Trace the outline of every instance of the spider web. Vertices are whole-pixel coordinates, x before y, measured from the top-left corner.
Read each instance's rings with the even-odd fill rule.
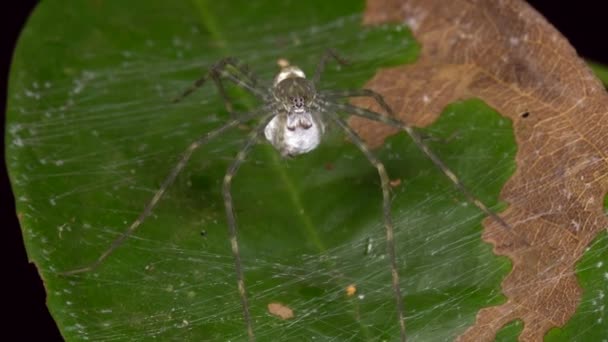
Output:
[[[269,83],[277,70],[276,61],[282,57],[301,67],[310,75],[324,50],[333,46],[354,62],[352,68],[329,67],[322,79],[323,88],[359,88],[378,68],[414,60],[417,47],[404,25],[366,29],[360,27],[361,4],[322,8],[309,5],[257,3],[248,7],[252,14],[232,15],[239,6],[198,2],[168,5],[141,1],[126,11],[119,2],[80,5],[63,12],[55,4],[41,3],[22,36],[12,72],[9,102],[8,161],[30,258],[37,263],[45,279],[49,305],[66,339],[103,341],[141,339],[178,340],[244,340],[246,336],[235,281],[220,190],[222,176],[252,125],[244,125],[199,150],[142,227],[94,273],[66,279],[56,273],[91,262],[136,218],[186,146],[199,135],[221,125],[228,117],[211,83],[177,105],[168,105],[168,100],[189,85],[207,67],[226,54],[237,55]],[[233,189],[247,287],[257,339],[345,341],[368,340],[395,340],[399,334],[381,216],[381,192],[376,172],[356,148],[345,141],[339,131],[332,131],[319,150],[293,160],[283,160],[267,144],[258,145],[234,180]],[[479,241],[482,217],[403,134],[390,139],[378,153],[393,178],[393,210],[409,340],[452,340],[472,323],[479,308],[503,302],[499,284],[510,268],[508,260],[494,256],[490,247]],[[427,130],[430,145],[477,196],[498,211],[497,194],[513,168],[514,144],[509,122],[478,101],[469,101],[448,107],[440,121]],[[602,290],[584,301],[599,324],[605,315]],[[234,88],[229,89],[239,111],[254,108],[257,100]],[[275,302],[293,310],[294,318],[275,318],[266,307]],[[606,265],[592,262],[589,267],[606,272]],[[47,50],[49,58],[41,61],[38,52]],[[52,25],[61,13],[61,25]]]

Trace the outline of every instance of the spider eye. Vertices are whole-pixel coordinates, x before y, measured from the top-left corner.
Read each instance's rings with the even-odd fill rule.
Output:
[[[304,102],[305,102],[303,97],[298,97],[300,96],[296,97],[295,97],[292,99],[293,105],[295,108],[302,108],[304,106]]]

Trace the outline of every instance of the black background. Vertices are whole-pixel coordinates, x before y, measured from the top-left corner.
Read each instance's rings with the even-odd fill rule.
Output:
[[[0,333],[2,337],[18,336],[19,340],[40,339],[42,336],[45,341],[61,340],[60,334],[45,305],[45,293],[40,279],[34,266],[28,263],[15,213],[14,200],[7,177],[4,153],[4,129],[5,119],[3,115],[1,130],[2,134],[1,151],[3,164],[0,169],[1,203],[1,211],[2,232],[0,249],[7,254],[2,259],[5,265],[2,271],[2,286],[0,308],[3,312],[3,323],[4,327]],[[528,1],[568,38],[571,43],[583,57],[608,65],[608,50],[605,46],[608,25],[604,24],[605,14],[601,5],[606,1],[538,1]],[[0,23],[6,26],[2,28],[0,72],[1,86],[0,98],[2,111],[5,115],[7,78],[12,54],[19,33],[31,11],[37,2],[33,0],[20,0],[11,5],[9,0],[0,5]]]

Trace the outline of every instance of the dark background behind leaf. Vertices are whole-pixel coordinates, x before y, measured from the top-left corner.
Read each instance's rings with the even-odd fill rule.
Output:
[[[3,337],[18,336],[21,341],[43,336],[45,341],[62,340],[58,330],[46,307],[44,289],[35,267],[28,262],[15,212],[14,201],[10,188],[4,162],[4,129],[7,79],[12,54],[18,35],[37,1],[31,0],[22,0],[11,4],[7,2],[3,3],[0,12],[0,22],[6,24],[2,31],[0,73],[2,81],[1,105],[3,109],[2,126],[2,166],[0,170],[2,225],[1,249],[4,253],[3,262],[3,304],[4,317],[10,317],[3,322]],[[602,17],[601,2],[589,1],[573,1],[557,4],[548,0],[527,1],[540,12],[565,35],[581,56],[608,66],[608,50],[599,38],[605,29]],[[41,51],[41,56],[45,53]]]

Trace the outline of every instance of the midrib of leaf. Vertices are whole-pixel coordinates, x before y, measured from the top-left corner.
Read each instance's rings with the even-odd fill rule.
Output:
[[[305,214],[307,212],[304,207],[301,201],[296,188],[293,182],[282,166],[279,158],[274,150],[265,149],[264,153],[268,156],[272,163],[272,168],[278,175],[280,179],[284,184],[292,204],[295,208],[296,214],[301,220],[311,240],[319,253],[323,253],[326,249],[318,234],[315,226],[309,216]],[[229,43],[224,38],[221,30],[214,19],[215,17],[208,7],[206,0],[192,0],[200,15],[201,23],[208,31],[211,36],[218,42],[220,47],[218,49],[223,51],[225,56],[229,56],[233,55]],[[256,105],[249,98],[244,96],[244,101],[250,109]],[[238,92],[244,95],[245,91],[239,88]]]

